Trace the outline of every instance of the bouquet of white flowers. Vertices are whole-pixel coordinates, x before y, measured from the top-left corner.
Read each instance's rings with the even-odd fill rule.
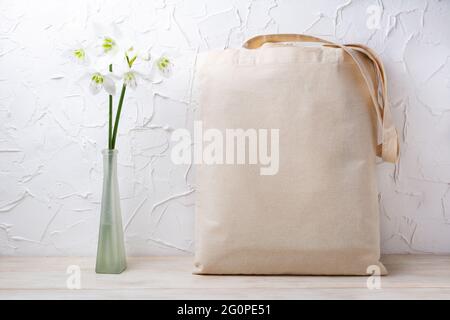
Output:
[[[160,82],[171,75],[173,67],[173,62],[171,57],[165,52],[158,54],[155,49],[137,47],[135,43],[124,37],[122,33],[116,25],[112,24],[109,28],[98,25],[94,26],[96,36],[90,41],[85,41],[77,44],[64,53],[69,59],[87,69],[82,78],[89,81],[89,89],[91,93],[96,95],[104,90],[109,96],[108,149],[115,149],[117,133],[124,100],[127,88],[135,89],[142,82]],[[118,84],[121,85],[121,93],[114,118],[113,102]]]

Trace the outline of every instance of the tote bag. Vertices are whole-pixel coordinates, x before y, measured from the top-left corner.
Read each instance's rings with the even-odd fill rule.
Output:
[[[385,275],[386,271],[380,260],[379,208],[375,169],[378,155],[384,161],[395,162],[399,153],[397,133],[394,127],[387,99],[386,75],[382,62],[372,50],[362,45],[354,44],[341,45],[310,36],[285,34],[258,36],[247,41],[242,49],[229,49],[204,53],[198,56],[195,79],[199,115],[204,135],[203,145],[223,136],[222,144],[228,143],[226,130],[240,129],[246,139],[225,150],[237,159],[234,164],[225,160],[228,154],[197,165],[195,274],[267,274],[332,275],[364,275],[374,272]],[[278,151],[278,165],[273,152],[270,166],[264,157],[255,160],[250,154],[261,149],[267,155],[272,151]],[[322,44],[317,46],[294,45],[293,42],[316,42]],[[245,148],[245,159],[237,153],[238,148]],[[260,139],[256,147],[250,143],[255,137]]]

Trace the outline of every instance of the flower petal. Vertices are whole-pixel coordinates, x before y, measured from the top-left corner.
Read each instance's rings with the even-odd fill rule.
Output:
[[[101,90],[103,86],[102,84],[98,83],[94,82],[96,81],[91,81],[89,87],[90,92],[95,95],[99,93]]]
[[[116,88],[114,80],[109,76],[104,76],[104,79],[103,86],[106,92],[110,95],[115,95],[116,91]]]
[[[150,73],[149,77],[148,75],[149,81],[150,81],[154,84],[158,84],[163,82],[164,78],[161,74],[158,68],[157,68],[156,65],[152,66]]]

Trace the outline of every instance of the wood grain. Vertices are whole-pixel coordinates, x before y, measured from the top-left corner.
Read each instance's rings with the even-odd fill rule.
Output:
[[[367,277],[275,276],[204,276],[192,275],[192,257],[132,257],[128,259],[128,269],[122,275],[97,275],[94,271],[95,259],[82,257],[52,257],[44,258],[0,257],[0,299],[398,299],[450,299],[450,256],[420,255],[386,255],[382,260],[390,272],[388,276],[381,278],[381,290],[369,290],[366,285]],[[69,276],[66,272],[69,265],[78,265],[81,270],[81,289],[75,290],[68,289],[66,283]]]

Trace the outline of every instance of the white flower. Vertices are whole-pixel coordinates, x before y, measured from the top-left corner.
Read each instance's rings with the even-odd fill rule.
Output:
[[[105,26],[94,22],[93,27],[96,40],[95,51],[98,56],[106,56],[110,58],[114,57],[116,54],[120,53],[121,49],[120,43],[124,42],[123,41],[123,36],[116,24],[110,24],[109,26]]]
[[[116,78],[114,74],[109,71],[108,61],[104,59],[98,59],[95,65],[88,68],[87,70],[81,78],[89,81],[89,89],[92,94],[97,94],[103,89],[110,95],[115,95],[116,91],[116,87],[115,82]]]
[[[89,51],[88,46],[80,43],[78,43],[71,45],[70,48],[64,51],[63,56],[67,58],[71,61],[76,64],[85,66],[89,65],[90,61],[89,55],[88,52]]]
[[[131,88],[134,89],[137,87],[137,74],[133,71],[129,71],[125,73],[123,77],[124,83],[126,86]]]
[[[152,50],[152,57],[153,59],[151,65],[151,78],[154,83],[158,83],[162,82],[164,78],[168,78],[172,75],[175,64],[174,60],[177,56],[177,52],[167,51],[157,52],[157,50]]]
[[[91,81],[89,87],[91,93],[95,95],[98,94],[103,88],[110,95],[115,95],[116,88],[115,87],[115,83],[113,79],[110,75],[97,72],[96,72],[91,75]]]
[[[94,27],[94,31],[96,35],[97,41],[96,50],[99,56],[108,56],[111,58],[117,56],[124,57],[127,52],[129,56],[136,56],[140,59],[144,59],[144,60],[148,57],[147,50],[142,49],[137,47],[133,37],[124,35],[117,25],[113,23],[108,26],[104,26],[95,22]]]
[[[106,36],[102,39],[101,47],[104,54],[114,54],[118,52],[118,46],[117,42],[113,38]]]
[[[75,61],[79,64],[88,65],[90,52],[93,51],[94,60],[95,65],[89,69],[85,76],[89,78],[90,83],[89,88],[93,94],[97,94],[103,89],[111,95],[115,95],[116,89],[115,80],[121,79],[125,86],[135,89],[143,80],[155,83],[162,82],[163,78],[167,78],[171,76],[174,66],[173,57],[175,56],[166,52],[158,53],[154,50],[137,48],[134,43],[124,36],[116,25],[112,24],[107,27],[98,24],[94,24],[95,38],[95,44],[88,47],[79,45],[70,51],[71,59]]]
[[[143,63],[136,63],[138,64],[131,63],[131,67],[129,64],[126,68],[122,68],[119,72],[119,77],[123,79],[124,84],[128,87],[133,88],[131,89],[136,89],[136,87],[144,81],[146,81],[150,80],[149,77],[149,73],[142,72],[143,68],[142,69]]]
[[[156,69],[160,72],[160,74],[167,78],[167,77],[171,76],[173,69],[174,64],[173,63],[172,59],[168,56],[167,55],[163,55],[161,56],[155,60],[155,65]]]
[[[126,86],[134,89],[144,80],[148,81],[150,76],[150,71],[149,64],[143,55],[132,47],[124,53],[124,59],[117,61],[114,65],[114,74],[118,77],[122,78]]]
[[[89,64],[89,60],[85,49],[81,47],[77,49],[75,49],[72,51],[72,55],[73,59],[76,63],[84,65],[88,65]]]

